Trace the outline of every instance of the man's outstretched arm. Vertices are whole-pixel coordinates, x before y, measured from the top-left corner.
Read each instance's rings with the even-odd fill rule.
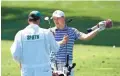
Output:
[[[89,40],[95,37],[99,31],[99,27],[98,29],[96,29],[87,34],[83,33],[82,34],[80,37],[80,40]]]
[[[106,21],[102,21],[98,23],[97,27],[87,34],[83,33],[81,33],[81,35],[79,39],[82,40],[89,40],[93,38],[97,35],[98,32],[102,31],[106,28],[108,28],[112,27],[112,21],[110,20]]]

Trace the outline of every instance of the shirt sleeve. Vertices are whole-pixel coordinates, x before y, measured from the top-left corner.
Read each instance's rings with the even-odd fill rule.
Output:
[[[74,28],[75,40],[80,39],[80,38],[83,33],[78,30],[75,28]]]
[[[21,62],[21,58],[22,48],[21,36],[21,32],[19,31],[16,35],[13,43],[10,49],[11,51],[12,56],[14,60],[20,63]]]

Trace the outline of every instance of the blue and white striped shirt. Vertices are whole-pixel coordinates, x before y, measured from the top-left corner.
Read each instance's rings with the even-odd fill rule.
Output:
[[[59,50],[56,55],[56,59],[62,61],[62,62],[66,62],[66,58],[68,54],[69,56],[69,60],[71,60],[72,62],[73,56],[73,49],[74,41],[78,39],[79,39],[82,34],[82,32],[80,32],[75,28],[65,26],[64,29],[58,29],[55,27],[51,28],[51,31],[54,33],[56,41],[61,41],[63,39],[64,35],[68,35],[69,39],[70,40],[66,43],[68,44],[62,45],[61,45]]]

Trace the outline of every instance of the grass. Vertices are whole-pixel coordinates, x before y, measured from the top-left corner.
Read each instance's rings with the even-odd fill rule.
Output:
[[[94,39],[90,41],[86,42],[81,41],[77,41],[76,44],[82,43],[80,44],[95,45],[110,46],[117,45],[115,46],[120,46],[120,37],[119,33],[120,27],[120,21],[119,19],[120,15],[117,13],[120,13],[119,7],[120,7],[119,3],[120,3],[119,1],[108,1],[110,2],[105,1],[101,2],[103,1],[98,2],[100,1],[72,1],[74,2],[66,1],[47,1],[49,2],[43,1],[29,1],[23,1],[25,2],[19,1],[20,2],[14,1],[2,1],[1,8],[2,9],[1,14],[2,24],[1,22],[2,27],[1,25],[2,31],[1,29],[2,35],[2,40],[13,40],[15,35],[17,31],[22,29],[26,26],[28,25],[27,22],[27,17],[30,11],[31,12],[33,10],[39,10],[43,15],[44,16],[51,16],[53,11],[57,9],[63,10],[64,11],[66,16],[66,20],[71,18],[74,20],[68,25],[74,27],[81,31],[86,33],[86,29],[91,27],[95,25],[100,21],[110,18],[112,19],[114,24],[113,28],[106,30],[102,32]],[[44,28],[49,28],[49,27],[48,23],[43,20],[40,26]],[[54,26],[53,22],[51,21],[52,22],[51,26]],[[102,38],[104,37],[105,39]],[[59,6],[61,7],[58,7]],[[106,39],[107,38],[109,39]]]
[[[119,70],[120,66],[120,60],[119,62],[120,58],[119,53],[120,48],[107,47],[95,46],[90,46],[86,45],[88,46],[82,45],[75,45],[74,50],[74,62],[78,63],[77,64],[76,68],[75,69],[75,76],[119,76],[120,74]]]
[[[1,51],[2,49],[1,54],[1,62],[2,62],[1,66],[2,68],[1,69],[2,73],[1,71],[1,76],[20,76],[20,69],[17,63],[16,65],[16,62],[14,62],[11,56],[10,49],[10,47],[12,43],[12,41],[1,41],[2,47]]]
[[[2,76],[20,76],[20,72],[19,65],[14,62],[11,57],[10,51],[9,49],[13,41],[15,35],[17,31],[22,29],[26,26],[28,25],[27,22],[27,17],[29,13],[33,10],[38,10],[43,14],[43,18],[45,16],[51,16],[53,11],[57,9],[63,10],[65,12],[66,18],[67,19],[71,18],[74,20],[68,25],[74,27],[83,32],[86,32],[86,29],[95,25],[100,21],[110,18],[113,20],[113,24],[114,24],[113,28],[109,29],[104,30],[106,31],[101,32],[93,39],[89,41],[76,41],[75,43],[73,55],[74,55],[74,60],[77,64],[76,68],[75,69],[75,76],[120,76],[120,71],[119,73],[120,67],[120,54],[119,56],[120,50],[120,18],[120,11],[119,6],[120,8],[120,2],[118,1],[70,1],[23,1],[2,1],[1,4],[1,36],[2,42],[1,40],[2,45],[1,49],[2,57]],[[43,20],[40,26],[44,28],[49,28],[48,23]],[[54,26],[53,21],[51,25],[52,26]],[[113,48],[113,45],[117,46],[115,47],[117,48]]]
[[[78,65],[75,68],[75,76],[119,76],[120,74],[120,54],[119,56],[120,52],[120,47],[115,47],[117,48],[102,46],[104,47],[99,46],[95,46],[85,45],[76,44],[74,47],[74,53],[73,51],[74,58],[74,62]],[[18,64],[14,62],[11,56],[10,51],[11,50],[9,50],[12,43],[12,41],[10,41],[2,40],[2,68],[2,76],[20,76],[20,69]]]

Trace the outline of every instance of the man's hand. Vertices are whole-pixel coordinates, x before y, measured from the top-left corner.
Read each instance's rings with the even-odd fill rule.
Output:
[[[98,27],[100,29],[97,31],[103,31],[104,30],[106,25],[106,21],[102,21],[98,23]]]
[[[107,20],[99,22],[99,23],[91,28],[88,28],[87,31],[88,33],[94,30],[99,29],[98,31],[101,31],[105,29],[106,28],[111,28],[113,25],[113,23],[111,19],[107,19]]]
[[[68,39],[68,35],[64,35],[63,40],[62,38],[61,44],[66,44],[67,43],[69,38]]]
[[[68,39],[68,35],[64,35],[62,42],[64,44],[66,44],[67,43],[69,38]]]
[[[68,35],[64,35],[63,39],[57,43],[61,44],[60,45],[66,44],[68,41],[69,40]]]
[[[110,28],[114,25],[113,24],[111,19],[107,19],[107,20],[99,22],[98,25],[98,27],[101,29],[98,31],[101,31],[105,29],[106,28]]]

